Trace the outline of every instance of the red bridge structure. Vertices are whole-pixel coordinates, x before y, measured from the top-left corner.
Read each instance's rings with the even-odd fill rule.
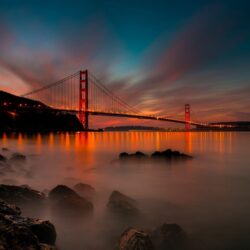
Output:
[[[202,127],[202,126],[206,127],[208,124],[201,123],[192,121],[190,113],[190,104],[185,104],[185,113],[183,119],[172,118],[172,116],[161,116],[144,114],[137,109],[131,106],[124,101],[112,92],[106,87],[93,75],[87,70],[81,70],[61,80],[30,92],[21,96],[31,99],[39,101],[47,105],[48,108],[52,108],[56,111],[65,113],[76,114],[83,125],[85,130],[89,129],[89,115],[123,117],[132,118],[153,120],[178,123],[184,124],[186,130],[190,130],[191,125]]]

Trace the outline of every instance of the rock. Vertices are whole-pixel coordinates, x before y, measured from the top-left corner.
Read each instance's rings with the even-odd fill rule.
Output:
[[[27,187],[24,187],[12,185],[7,185],[1,184],[0,187],[0,198],[7,202],[17,204],[15,205],[24,204],[28,204],[33,203],[38,205],[44,202],[45,201],[45,197],[43,193],[40,192]]]
[[[17,206],[9,204],[0,199],[0,214],[11,215],[20,215],[21,213],[20,207],[19,209]]]
[[[130,155],[126,152],[121,152],[123,153],[120,153],[119,158],[122,159],[120,158],[125,158],[129,156]]]
[[[138,151],[136,151],[135,156],[140,157],[141,157],[148,156],[142,152]]]
[[[47,250],[52,249],[56,250],[54,245],[56,240],[56,232],[54,226],[48,221],[44,221],[36,219],[26,218],[20,216],[20,209],[9,204],[1,200],[0,205],[0,249],[6,249],[20,250],[24,249],[31,250],[40,250],[45,249]]]
[[[4,157],[4,156],[0,154],[0,162],[6,162],[6,157]]]
[[[157,228],[152,232],[150,236],[154,246],[156,250],[177,250],[177,249],[181,250],[185,249],[186,243],[186,235],[183,229],[177,224],[163,224],[163,225]]]
[[[59,185],[50,191],[49,196],[50,201],[52,202],[51,207],[52,211],[55,216],[63,217],[65,216],[76,217],[89,214],[93,211],[93,204],[89,201],[86,199],[80,196],[73,190],[68,187],[63,185]]]
[[[111,195],[110,196],[107,206],[108,207],[110,211],[123,215],[137,215],[140,213],[138,208],[136,206],[136,201],[133,199],[123,194],[118,191],[113,191]]]
[[[125,152],[121,153],[120,154],[119,156],[120,160],[144,160],[148,158],[148,156],[142,152],[138,151],[137,152],[133,154],[129,154]]]
[[[58,200],[66,196],[75,195],[77,195],[75,191],[68,187],[64,185],[58,185],[49,192],[49,199],[54,200]]]
[[[10,158],[10,161],[23,162],[25,162],[27,158],[25,155],[18,153],[13,153]]]
[[[144,162],[149,160],[161,159],[159,160],[165,159],[163,160],[181,159],[187,159],[192,158],[192,157],[183,153],[181,153],[178,151],[172,151],[171,149],[167,149],[167,150],[160,152],[161,151],[156,151],[153,153],[152,153],[150,158],[145,154],[143,152],[137,151],[137,152],[133,154],[129,154],[125,152],[120,153],[119,158],[119,159],[123,161],[132,160],[136,160]]]
[[[9,149],[5,147],[2,147],[2,151],[9,151]]]
[[[151,159],[163,159],[167,160],[174,159],[185,159],[192,158],[192,157],[183,153],[181,153],[178,151],[172,151],[171,149],[167,149],[167,150],[161,152],[159,151],[154,152],[151,156]]]
[[[74,186],[74,189],[79,195],[88,199],[92,199],[95,193],[95,189],[90,185],[82,183],[79,183]]]
[[[23,220],[22,224],[28,227],[38,238],[39,242],[51,245],[54,245],[56,240],[57,235],[56,232],[54,225],[49,222],[50,221],[45,221],[37,219],[32,219],[28,218]]]
[[[54,216],[59,217],[74,217],[78,219],[79,219],[79,217],[87,215],[93,212],[93,205],[91,202],[84,198],[77,195],[68,195],[70,196],[65,196],[58,200],[52,204],[52,211]]]
[[[148,234],[144,232],[133,228],[128,228],[121,236],[119,242],[119,250],[154,250],[153,245]]]
[[[13,223],[15,222],[10,219],[6,216],[0,215],[0,249],[6,250],[10,249],[13,250],[20,250],[24,249],[31,250],[40,250],[41,248],[37,236],[32,233],[30,229],[20,225]]]

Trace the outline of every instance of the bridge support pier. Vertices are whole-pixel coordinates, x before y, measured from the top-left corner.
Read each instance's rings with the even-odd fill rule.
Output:
[[[83,125],[85,130],[87,130],[89,129],[88,112],[88,71],[86,70],[84,71],[80,71],[79,84],[79,119],[80,121]]]
[[[185,130],[188,131],[190,130],[191,126],[190,124],[191,120],[190,108],[190,104],[185,104]]]

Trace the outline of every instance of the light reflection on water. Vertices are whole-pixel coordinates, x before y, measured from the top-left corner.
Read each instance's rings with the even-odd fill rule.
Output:
[[[19,184],[27,184],[38,190],[50,189],[61,182],[71,186],[81,181],[90,184],[95,187],[99,194],[100,199],[96,201],[95,217],[98,218],[105,207],[109,195],[112,190],[117,189],[137,199],[141,209],[147,216],[144,227],[153,227],[165,221],[179,223],[191,236],[198,245],[197,249],[250,249],[250,243],[247,238],[250,230],[250,201],[249,197],[250,187],[250,161],[249,157],[250,133],[230,132],[130,132],[91,132],[89,133],[63,133],[35,134],[31,135],[23,134],[2,134],[0,138],[0,147],[7,147],[13,152],[21,152],[28,156],[27,168],[30,174],[18,172],[6,173],[0,177],[0,181],[12,180]],[[194,156],[194,160],[167,164],[143,164],[133,163],[122,165],[111,162],[118,158],[118,154],[123,151],[132,152],[139,150],[149,154],[157,150],[164,150],[168,148],[181,151]],[[71,249],[70,245],[64,244],[64,249]]]

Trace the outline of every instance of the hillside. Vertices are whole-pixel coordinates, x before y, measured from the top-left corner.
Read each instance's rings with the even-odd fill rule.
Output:
[[[6,105],[16,106],[16,107],[21,105],[25,105],[31,107],[35,107],[39,106],[43,108],[49,108],[49,107],[42,103],[38,101],[33,100],[26,98],[17,96],[0,90],[0,106],[2,107]]]
[[[0,131],[37,131],[41,132],[46,131],[79,131],[83,130],[83,126],[79,121],[76,115],[68,114],[62,114],[40,102],[33,100],[16,96],[6,92],[0,90]]]

